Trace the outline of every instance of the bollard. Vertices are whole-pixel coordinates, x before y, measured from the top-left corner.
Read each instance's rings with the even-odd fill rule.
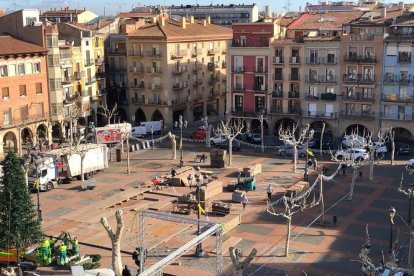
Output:
[[[121,149],[116,149],[116,162],[121,162]]]

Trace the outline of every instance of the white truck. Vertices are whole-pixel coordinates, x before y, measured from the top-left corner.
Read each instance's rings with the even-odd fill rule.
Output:
[[[140,137],[145,138],[147,134],[146,127],[144,126],[140,126],[136,127],[133,127],[131,133],[132,136],[135,137]]]
[[[84,178],[88,179],[96,172],[108,168],[108,149],[106,145],[102,144],[82,144],[78,146],[78,150],[84,154],[83,163],[79,153],[71,153],[69,148],[62,148],[49,151],[44,153],[40,161],[33,161],[32,170],[29,171],[29,187],[34,188],[35,179],[39,179],[40,183],[39,187],[41,191],[48,191],[57,186],[60,182],[59,174],[61,169],[63,170],[62,177],[70,179],[76,177],[80,180],[82,172],[81,163],[82,162]],[[61,162],[61,168],[59,168],[59,162]]]
[[[154,134],[161,134],[162,125],[162,121],[147,121],[145,122],[141,122],[140,126],[146,128],[146,133],[149,134],[153,131]]]

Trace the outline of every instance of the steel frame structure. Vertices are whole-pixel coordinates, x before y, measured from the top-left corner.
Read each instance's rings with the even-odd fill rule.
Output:
[[[182,223],[196,225],[200,224],[209,227],[208,229],[170,254],[147,269],[145,269],[143,261],[140,269],[140,275],[162,275],[163,268],[165,267],[180,257],[194,247],[212,235],[216,234],[216,275],[221,275],[223,266],[222,245],[222,241],[223,229],[221,224],[204,220],[192,219],[177,215],[149,210],[139,211],[139,247],[141,248],[140,253],[141,260],[143,259],[145,250],[145,218],[148,217]]]

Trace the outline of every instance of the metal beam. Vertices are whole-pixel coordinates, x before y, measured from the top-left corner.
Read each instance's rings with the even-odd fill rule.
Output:
[[[188,224],[197,225],[198,223],[210,226],[216,225],[217,223],[205,220],[203,220],[193,219],[174,214],[149,210],[144,210],[139,212],[146,217],[149,217],[166,220],[171,221]]]

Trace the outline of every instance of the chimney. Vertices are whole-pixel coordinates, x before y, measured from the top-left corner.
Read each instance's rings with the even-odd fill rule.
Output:
[[[373,15],[370,15],[369,17],[369,21],[373,21]]]
[[[209,15],[207,18],[207,24],[211,24],[211,18]]]
[[[404,8],[404,2],[399,2],[398,5],[398,6],[402,11]]]
[[[203,25],[206,26],[207,25],[207,21],[205,20],[203,20]]]
[[[75,14],[77,14],[77,9],[75,9]]]
[[[161,26],[165,26],[165,18],[161,16],[159,19],[159,25]]]
[[[380,16],[383,18],[386,18],[387,15],[387,11],[386,7],[383,7],[380,12]]]
[[[84,5],[84,10],[85,12],[86,8]]]
[[[194,16],[190,16],[190,23],[194,24]]]
[[[181,27],[184,29],[186,29],[186,18],[185,17],[181,17]]]
[[[157,17],[153,17],[152,20],[152,24],[155,24],[157,21]]]

